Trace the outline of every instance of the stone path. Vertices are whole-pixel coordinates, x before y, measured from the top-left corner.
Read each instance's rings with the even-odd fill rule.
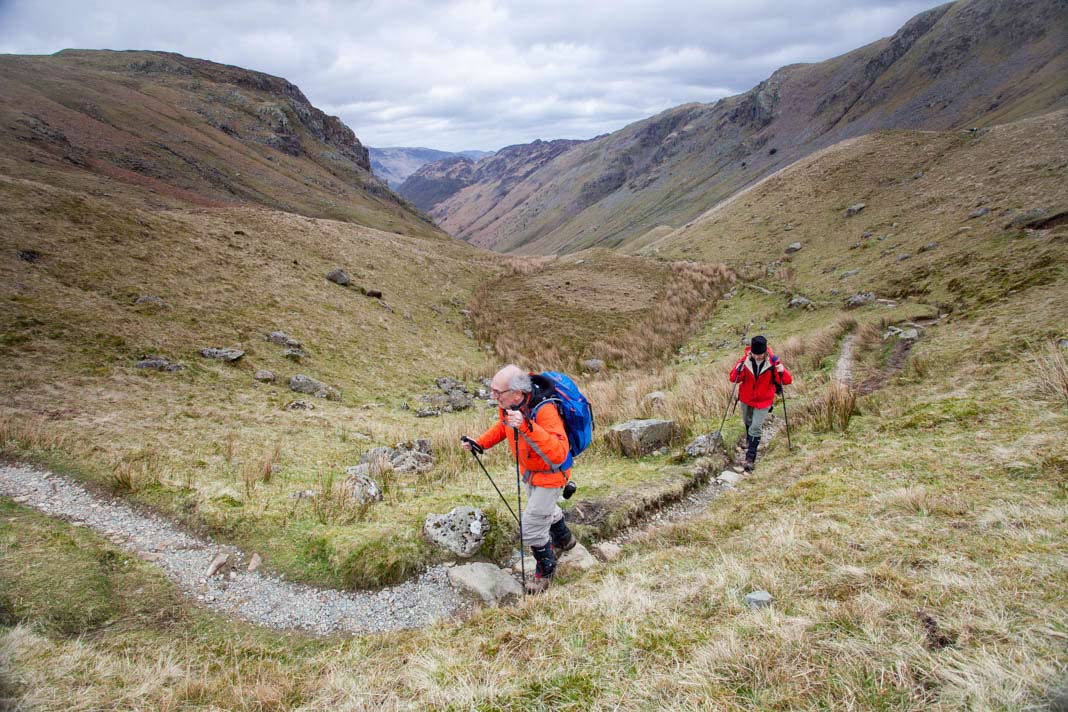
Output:
[[[316,634],[376,632],[421,627],[457,614],[471,605],[448,583],[447,566],[434,566],[415,579],[374,592],[357,592],[318,588],[289,582],[269,573],[247,571],[244,566],[226,567],[213,577],[206,576],[209,567],[220,552],[228,553],[231,562],[248,561],[241,551],[189,535],[164,518],[143,514],[118,500],[109,500],[93,495],[77,483],[65,477],[26,466],[0,465],[0,493],[23,505],[97,531],[128,551],[157,564],[169,579],[201,604],[245,621],[278,629],[297,629]]]
[[[840,354],[836,367],[834,375],[834,380],[848,387],[852,386],[853,381],[854,359],[854,347],[856,338],[856,334],[849,334],[844,337]]]

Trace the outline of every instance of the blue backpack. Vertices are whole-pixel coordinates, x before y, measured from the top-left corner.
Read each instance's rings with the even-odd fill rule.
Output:
[[[541,401],[535,406],[532,417],[542,405],[551,402],[555,404],[563,422],[570,446],[570,450],[567,458],[559,469],[567,469],[571,467],[573,458],[582,453],[589,445],[592,439],[592,432],[595,426],[592,408],[588,400],[568,376],[559,372],[547,371],[540,374],[532,374],[532,381],[542,397]]]

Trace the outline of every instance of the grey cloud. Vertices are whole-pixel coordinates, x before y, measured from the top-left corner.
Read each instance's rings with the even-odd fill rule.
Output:
[[[611,131],[670,107],[692,101],[709,101],[750,88],[784,63],[824,60],[892,33],[911,16],[938,3],[932,0],[800,0],[787,6],[777,1],[691,0],[617,0],[611,3],[535,2],[471,0],[446,4],[429,0],[291,3],[262,0],[127,3],[119,0],[0,0],[0,52],[50,53],[66,47],[167,50],[281,75],[297,84],[315,105],[340,116],[368,145],[419,145],[452,150],[471,148],[492,149],[537,138],[584,138]]]

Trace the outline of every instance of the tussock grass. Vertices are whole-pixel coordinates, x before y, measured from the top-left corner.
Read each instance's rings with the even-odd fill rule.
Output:
[[[854,317],[847,315],[842,315],[831,324],[819,330],[806,339],[803,352],[807,360],[808,369],[816,370],[820,369],[825,359],[835,353],[842,337],[856,327],[857,322]]]
[[[798,410],[798,423],[809,423],[816,432],[847,432],[852,417],[857,411],[857,393],[851,387],[833,380]]]
[[[1052,340],[1047,340],[1041,349],[1031,349],[1037,353],[1036,357],[1027,360],[1028,368],[1040,396],[1058,405],[1068,407],[1068,368],[1064,354],[1065,349],[1061,348]]]

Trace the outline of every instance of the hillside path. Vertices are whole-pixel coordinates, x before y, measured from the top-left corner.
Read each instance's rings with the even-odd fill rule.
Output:
[[[186,534],[164,518],[143,514],[120,501],[95,496],[71,479],[27,466],[0,464],[0,493],[21,504],[103,534],[114,543],[144,559],[155,563],[172,582],[202,605],[248,622],[278,629],[297,629],[316,634],[377,632],[421,627],[454,615],[470,605],[448,582],[446,566],[434,566],[417,578],[379,591],[359,592],[325,589],[289,582],[271,574],[235,567],[206,579],[207,568],[221,551],[229,554],[231,561],[248,560],[239,550]]]
[[[854,361],[854,348],[856,337],[855,333],[850,333],[844,337],[839,358],[836,365],[834,376],[834,380],[848,387],[852,386],[853,381]]]

